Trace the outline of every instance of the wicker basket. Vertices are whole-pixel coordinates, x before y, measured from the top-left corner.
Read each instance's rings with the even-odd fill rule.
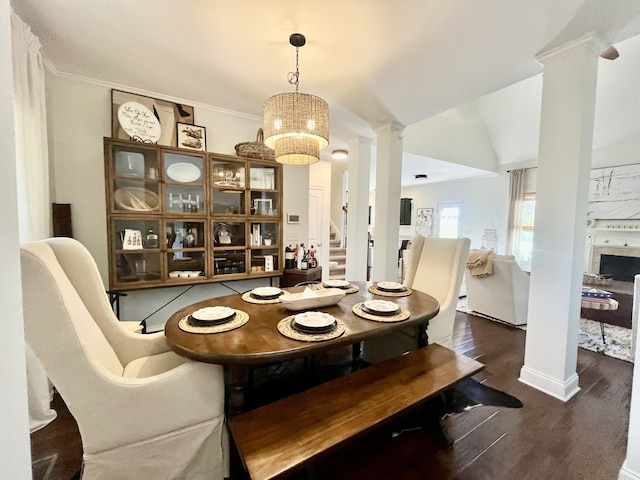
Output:
[[[612,278],[604,278],[597,274],[583,274],[583,285],[589,285],[608,286],[612,284]]]
[[[257,134],[256,142],[244,142],[235,145],[235,149],[238,156],[252,158],[271,160],[275,160],[274,150],[266,146],[263,141],[264,134],[262,128],[259,128]]]

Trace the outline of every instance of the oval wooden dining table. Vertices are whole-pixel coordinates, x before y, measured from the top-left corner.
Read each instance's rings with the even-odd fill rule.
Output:
[[[244,404],[244,388],[249,380],[250,367],[264,365],[313,355],[343,346],[358,345],[364,340],[385,335],[394,330],[415,326],[421,327],[416,348],[428,344],[427,330],[428,322],[439,312],[439,303],[435,298],[421,291],[413,290],[410,295],[393,297],[377,295],[369,292],[368,288],[374,284],[370,282],[350,282],[358,287],[358,292],[346,294],[338,304],[315,309],[332,315],[344,323],[345,331],[340,337],[321,341],[302,341],[289,338],[279,332],[277,326],[282,319],[297,313],[287,310],[282,303],[258,304],[242,300],[242,294],[236,294],[204,300],[180,309],[171,316],[165,326],[164,332],[170,348],[178,354],[198,361],[224,365],[226,372],[229,414],[242,412]],[[220,333],[190,333],[180,328],[179,321],[198,309],[213,306],[224,306],[245,312],[250,316],[247,323],[236,329]],[[410,312],[409,319],[397,322],[381,322],[362,318],[351,311],[354,305],[372,299],[379,299],[393,301]],[[291,287],[283,290],[296,293],[306,287]]]

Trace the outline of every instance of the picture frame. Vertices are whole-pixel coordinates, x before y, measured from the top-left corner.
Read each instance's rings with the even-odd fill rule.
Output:
[[[256,198],[253,201],[255,210],[257,215],[272,215],[272,199]]]
[[[425,236],[433,236],[433,222],[434,208],[420,208],[416,209],[416,213],[417,217],[416,222],[416,233]]]
[[[112,110],[111,127],[111,136],[116,139],[133,140],[167,146],[175,146],[177,141],[176,122],[193,125],[194,121],[194,107],[183,104],[118,90],[112,88],[111,93]]]
[[[206,152],[206,131],[205,127],[192,124],[188,124],[180,122],[176,122],[176,128],[177,136],[176,147],[191,150]]]

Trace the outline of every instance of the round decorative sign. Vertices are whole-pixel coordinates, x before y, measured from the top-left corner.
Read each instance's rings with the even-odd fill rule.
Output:
[[[161,129],[159,122],[151,110],[137,102],[130,101],[122,104],[118,109],[117,113],[119,122],[123,129],[132,139],[144,142],[156,143],[160,137]]]

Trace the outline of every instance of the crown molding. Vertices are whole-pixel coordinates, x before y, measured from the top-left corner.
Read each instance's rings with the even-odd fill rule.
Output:
[[[563,55],[577,48],[584,47],[589,47],[597,58],[609,45],[598,35],[594,32],[590,32],[578,38],[564,44],[539,53],[535,56],[535,60],[541,65],[543,66],[555,57]]]
[[[97,79],[68,73],[58,70],[55,66],[49,59],[43,58],[43,63],[52,75],[68,80],[93,86],[110,89],[118,90],[138,95],[146,96],[171,102],[183,104],[214,112],[237,117],[249,120],[262,122],[264,117],[239,112],[209,105],[182,98],[169,96],[155,92]]]

